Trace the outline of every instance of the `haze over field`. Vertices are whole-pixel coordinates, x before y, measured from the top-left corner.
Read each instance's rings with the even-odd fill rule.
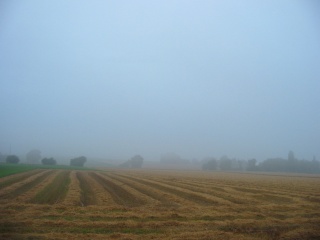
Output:
[[[225,154],[231,157],[262,160],[269,157],[286,157],[289,150],[293,150],[298,158],[312,159],[314,155],[320,158],[320,4],[317,0],[223,1],[166,1],[93,1],[65,0],[47,1],[38,0],[26,1],[1,0],[0,5],[0,81],[1,85],[0,104],[0,152],[25,155],[28,151],[35,148],[41,150],[43,156],[76,156],[127,159],[135,154],[140,154],[147,160],[158,160],[163,153],[174,152],[185,158],[219,157]]]

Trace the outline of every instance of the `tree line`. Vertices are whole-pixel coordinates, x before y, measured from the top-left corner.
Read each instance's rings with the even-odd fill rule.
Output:
[[[295,157],[293,151],[289,151],[287,159],[281,158],[270,158],[258,163],[256,159],[242,160],[231,159],[226,156],[222,157],[218,160],[214,158],[209,158],[204,160],[202,166],[202,170],[210,170],[233,171],[250,171],[273,172],[282,172],[305,173],[320,173],[320,162],[313,157],[312,161],[304,160],[300,160]]]
[[[45,165],[49,165],[54,166],[52,165],[57,165],[57,161],[53,157],[47,158],[42,158],[41,156],[41,152],[38,150],[32,150],[26,154],[26,162],[30,164],[39,164],[41,161],[41,164]],[[18,164],[20,161],[19,157],[15,155],[12,155],[4,156],[0,154],[0,161],[12,164]],[[87,161],[87,157],[81,156],[71,159],[70,160],[70,166],[81,167],[83,167],[86,161]]]
[[[26,163],[31,164],[40,164],[40,163],[44,165],[58,165],[57,160],[52,157],[48,158],[42,158],[41,155],[41,151],[35,149],[30,151],[26,154]],[[142,156],[140,155],[136,155],[131,158],[125,162],[119,165],[118,167],[123,168],[141,168],[143,164],[144,160]],[[20,161],[19,157],[15,155],[11,155],[5,156],[0,153],[0,162],[4,162],[12,164],[18,164]],[[86,162],[87,162],[87,158],[83,156],[81,156],[71,159],[70,160],[70,166],[81,167],[83,167]]]
[[[230,158],[227,156],[223,156],[219,159],[213,158],[208,158],[201,161],[202,166],[202,170],[211,171],[239,171],[284,172],[309,173],[320,173],[320,163],[315,157],[310,161],[297,159],[294,155],[293,151],[289,151],[287,158],[270,158],[258,163],[257,159],[242,160],[238,160],[234,158]],[[41,158],[41,152],[38,150],[32,150],[26,154],[26,162],[32,164],[39,164],[40,162],[44,165],[57,165],[57,161],[53,158]],[[145,159],[140,155],[136,155],[131,158],[117,167],[123,168],[141,168]],[[180,158],[177,154],[170,153],[162,156],[160,162],[163,163],[172,163],[187,164],[191,162]],[[87,160],[83,155],[72,159],[70,159],[70,166],[83,167]],[[5,156],[0,154],[0,162],[5,162],[13,164],[19,163],[20,159],[15,155],[11,155]]]

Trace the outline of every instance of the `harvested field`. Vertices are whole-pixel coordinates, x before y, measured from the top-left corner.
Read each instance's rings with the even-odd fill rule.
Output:
[[[104,171],[58,170],[49,170],[39,169],[0,178],[0,239],[260,239],[320,239],[320,176],[312,175],[272,175],[191,171],[113,170]]]
[[[56,176],[50,184],[49,184],[43,189],[37,193],[35,197],[31,199],[30,203],[45,204],[53,204],[58,203],[58,202],[63,200],[68,190],[69,178],[70,171],[61,171]]]
[[[86,174],[86,173],[77,171],[79,172],[76,172],[77,180],[78,178],[80,188],[81,190],[81,194],[80,201],[82,206],[84,206],[95,205],[97,202],[95,196],[96,195],[94,190],[91,185]]]

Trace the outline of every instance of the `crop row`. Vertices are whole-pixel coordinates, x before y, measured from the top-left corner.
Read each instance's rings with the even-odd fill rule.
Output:
[[[204,206],[232,205],[236,204],[240,205],[248,202],[264,204],[274,203],[281,204],[291,204],[297,201],[320,201],[320,196],[316,193],[308,198],[304,195],[300,195],[296,192],[291,192],[287,194],[279,189],[273,189],[257,188],[242,186],[237,186],[226,181],[226,184],[214,181],[206,183],[194,181],[190,178],[178,179],[157,178],[149,175],[142,176],[136,173],[116,172],[74,171],[79,187],[77,194],[79,205],[85,206],[92,205],[116,205],[128,207],[136,207],[151,204],[174,207],[194,204]],[[34,170],[34,171],[7,177],[7,179],[1,179],[0,186],[0,191],[1,201],[6,201],[21,196],[26,196],[21,201],[36,204],[48,204],[63,203],[64,200],[68,193],[70,181],[74,181],[70,176],[71,171],[63,170]],[[26,193],[33,191],[35,193],[30,196]]]
[[[244,175],[195,172],[191,173],[185,172],[129,170],[106,171],[52,170],[36,170],[0,178],[1,187],[0,192],[0,239],[155,239],[211,239],[213,235],[219,239],[319,239],[320,235],[319,231],[320,217],[319,206],[320,200],[319,179],[303,178],[279,178]]]
[[[58,203],[58,202],[63,200],[67,194],[68,188],[70,181],[69,177],[70,171],[61,171],[63,172],[59,172],[50,184],[49,184],[35,195],[30,201],[31,203],[46,204],[44,203],[51,204]]]

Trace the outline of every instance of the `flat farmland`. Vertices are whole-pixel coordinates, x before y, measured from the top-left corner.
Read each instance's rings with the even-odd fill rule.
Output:
[[[111,169],[102,171],[87,170],[36,169],[0,178],[0,239],[192,239],[320,239],[320,177],[315,175],[279,175],[186,171],[130,170]]]

